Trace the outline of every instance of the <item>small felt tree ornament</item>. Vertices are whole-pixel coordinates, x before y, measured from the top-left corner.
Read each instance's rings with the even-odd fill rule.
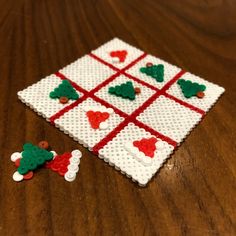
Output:
[[[193,82],[192,82],[189,80],[180,79],[177,83],[180,87],[183,93],[183,94],[186,98],[190,98],[194,96],[197,96],[199,98],[203,98],[204,96],[204,91],[206,90],[206,86],[204,85]]]
[[[135,99],[135,95],[136,95],[135,89],[131,81],[128,81],[128,82],[120,84],[121,85],[117,85],[114,87],[110,87],[108,91],[109,93],[125,99],[133,100]]]
[[[153,136],[148,138],[143,138],[139,140],[131,141],[133,142],[128,142],[124,144],[125,149],[138,161],[142,163],[143,165],[148,166],[152,165],[154,158],[157,158],[157,150],[160,151],[164,149],[164,142],[157,138]]]
[[[50,93],[50,98],[55,99],[59,98],[60,103],[64,104],[68,102],[70,100],[77,100],[79,97],[78,93],[76,91],[72,86],[68,80],[63,80],[61,84]]]
[[[164,80],[164,65],[160,64],[156,65],[151,64],[153,63],[148,63],[147,62],[146,67],[144,67],[140,68],[140,72],[146,74],[146,75],[151,77],[155,79],[158,82],[163,82]]]

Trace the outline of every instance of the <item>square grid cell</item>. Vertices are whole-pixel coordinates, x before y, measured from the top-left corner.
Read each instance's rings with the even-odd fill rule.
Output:
[[[115,38],[110,41],[106,43],[97,49],[93,51],[92,52],[92,53],[106,62],[112,64],[117,68],[121,69],[127,66],[128,65],[143,54],[144,53],[140,50],[124,42],[117,38]],[[126,50],[128,54],[127,55],[125,61],[122,63],[117,63],[113,62],[114,60],[115,59],[110,56],[110,52],[114,51],[118,51],[119,50]]]
[[[186,73],[180,78],[186,80],[190,80],[191,82],[195,82],[206,86],[206,90],[204,92],[205,96],[201,99],[197,98],[196,96],[189,98],[185,98],[180,87],[177,83],[177,82],[172,85],[167,92],[168,93],[173,96],[183,101],[203,110],[204,112],[208,111],[218,98],[224,91],[224,88],[221,87],[215,84],[209,82],[201,78],[190,73]]]
[[[86,115],[84,108],[89,107],[102,107],[102,105],[94,101],[90,98],[89,98],[77,106],[66,113],[58,119],[55,122],[56,127],[57,127],[67,134],[72,137],[77,141],[87,147],[91,150],[93,146],[101,140],[114,129],[117,125],[123,121],[123,118],[118,115],[115,113],[111,114],[108,120],[108,124],[109,126],[107,129],[103,130],[96,129],[91,128],[91,126]]]
[[[178,74],[181,70],[181,69],[175,66],[170,64],[159,58],[149,55],[147,55],[144,59],[140,61],[136,64],[126,71],[126,73],[131,75],[159,89],[160,89],[168,82],[172,79],[173,79],[176,74]],[[144,73],[140,72],[140,68],[145,67],[147,63],[152,63],[153,65],[157,65],[161,64],[164,65],[164,80],[163,82],[159,82],[157,81],[153,78],[149,76]]]
[[[179,68],[168,63],[162,60],[144,53],[140,50],[116,38],[115,38],[92,52],[88,55],[81,58],[61,70],[59,74],[49,76],[35,84],[18,93],[19,98],[25,103],[60,129],[108,162],[113,165],[142,186],[146,184],[157,171],[179,142],[180,143],[193,128],[202,118],[205,113],[216,101],[224,91],[224,89],[189,73],[183,74]],[[128,142],[147,137],[147,138],[154,135],[162,139],[165,147],[162,151],[157,149],[156,152],[155,160],[151,166],[144,166],[132,156],[124,147],[124,142]],[[95,130],[91,128],[84,110],[86,106],[113,107],[116,113],[110,116],[108,121],[109,125],[108,129],[102,130]],[[70,101],[69,104],[64,105],[55,100],[49,98],[49,93],[62,82],[60,78],[65,79],[67,78],[72,81],[75,88],[83,93],[79,93],[80,98],[76,101]],[[183,79],[188,79],[194,82],[202,83],[206,85],[205,97],[200,100],[196,98],[185,99],[176,83],[176,81],[181,74]],[[141,94],[137,95],[134,101],[117,97],[108,93],[108,88],[128,81],[132,81],[133,85],[141,89]],[[141,67],[145,66],[147,62],[164,65],[164,82],[160,83],[149,77],[139,71]],[[109,53],[118,50],[127,50],[127,55],[125,61],[121,63],[114,62]]]
[[[157,158],[153,160],[153,164],[150,166],[145,166],[136,160],[134,158],[125,148],[125,144],[130,141],[137,140],[143,138],[148,138],[152,136],[150,133],[141,128],[140,128],[132,123],[129,123],[125,128],[120,131],[118,135],[114,138],[106,145],[99,151],[99,157],[103,159],[111,165],[113,165],[119,170],[123,173],[126,173],[126,175],[136,181],[141,185],[145,185],[162,165],[165,160],[170,155],[174,148],[174,147],[166,142],[164,142],[164,148],[161,150],[156,150]]]
[[[50,117],[64,108],[74,102],[74,101],[70,100],[67,104],[63,104],[59,103],[58,99],[51,99],[49,96],[50,92],[52,91],[61,84],[62,80],[54,75],[50,75],[43,79],[42,79],[37,83],[30,86],[26,89],[18,92],[18,96],[21,101],[25,103],[29,106],[40,115],[49,120]],[[80,98],[81,98],[83,94],[77,91],[77,94],[78,92]]]
[[[99,90],[95,95],[101,98],[119,109],[124,112],[128,114],[130,114],[136,110],[138,108],[148,99],[155,93],[155,91],[144,86],[139,83],[132,80],[123,75],[121,75],[118,77],[106,86]],[[113,87],[120,84],[128,82],[129,81],[131,81],[134,87],[138,87],[141,89],[141,93],[137,95],[136,96],[135,100],[124,99],[108,93],[109,87]]]
[[[96,60],[94,60],[91,56],[87,55],[83,57],[70,64],[58,72],[60,72],[61,73],[69,79],[84,89],[88,91],[96,87],[96,86],[115,73],[116,72],[105,65]]]
[[[145,110],[137,117],[137,119],[150,127],[155,130],[169,137],[179,143],[183,140],[183,139],[194,127],[201,119],[202,115],[186,107],[181,105],[170,99],[163,96],[161,96],[156,100]]]

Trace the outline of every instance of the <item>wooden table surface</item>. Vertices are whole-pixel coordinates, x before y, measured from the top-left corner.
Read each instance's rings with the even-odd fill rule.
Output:
[[[0,0],[0,145],[0,235],[129,235],[236,235],[236,144],[236,121],[236,4],[234,0],[223,1],[217,0],[150,1],[128,0],[83,0]],[[226,92],[204,119],[168,161],[146,188],[140,188],[87,150],[44,120],[18,100],[16,92],[54,72],[113,38],[117,37],[184,69],[225,87]],[[11,153],[21,149],[23,144],[28,141],[35,143],[43,139],[48,140],[53,148],[59,153],[79,148],[83,153],[79,175],[75,182],[69,183],[54,173],[44,169],[38,172],[31,181],[16,183],[11,179],[15,168],[9,159]]]

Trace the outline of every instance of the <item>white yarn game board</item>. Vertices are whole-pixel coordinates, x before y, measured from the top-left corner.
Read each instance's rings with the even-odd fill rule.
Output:
[[[41,80],[18,93],[19,99],[54,125],[114,167],[140,185],[144,187],[173,151],[199,122],[224,91],[224,88],[209,82],[203,79],[144,52],[118,39],[114,38],[97,49],[77,60],[59,71]],[[63,80],[68,80],[80,98],[76,100],[71,99],[66,103],[60,103],[58,99],[50,97],[50,93],[61,84]]]

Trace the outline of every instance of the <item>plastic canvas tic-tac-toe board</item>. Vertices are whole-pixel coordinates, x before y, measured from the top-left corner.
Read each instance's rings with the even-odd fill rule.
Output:
[[[19,99],[54,125],[114,167],[140,185],[144,187],[174,150],[200,121],[224,91],[224,88],[209,82],[203,79],[144,52],[116,38],[102,45],[102,46],[65,67],[58,72],[47,77],[18,93]]]

